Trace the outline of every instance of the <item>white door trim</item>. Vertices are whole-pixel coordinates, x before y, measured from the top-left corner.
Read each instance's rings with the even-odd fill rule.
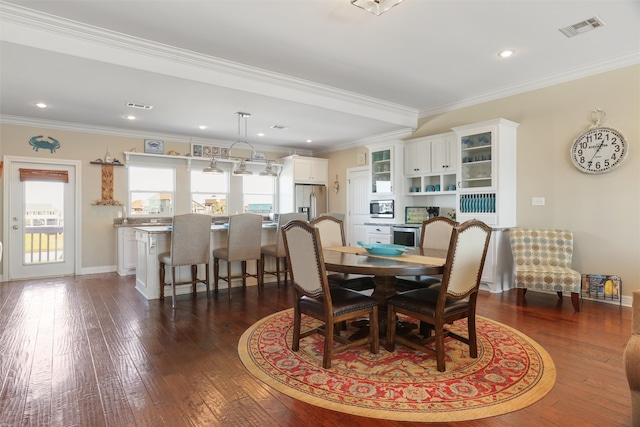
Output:
[[[10,234],[10,214],[9,210],[11,193],[11,180],[9,176],[14,162],[29,163],[33,163],[45,165],[56,165],[73,166],[75,169],[75,204],[74,208],[75,218],[75,225],[74,223],[75,235],[74,274],[80,274],[81,268],[81,254],[82,254],[80,229],[82,229],[81,224],[81,174],[82,161],[51,158],[52,159],[30,157],[14,156],[3,156],[4,163],[3,202],[3,239],[7,239]],[[7,254],[6,250],[2,260],[2,280],[6,281],[11,277],[7,260],[11,254]]]

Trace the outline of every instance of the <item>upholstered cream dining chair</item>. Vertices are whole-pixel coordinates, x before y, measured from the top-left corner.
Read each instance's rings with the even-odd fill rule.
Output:
[[[571,268],[573,252],[573,234],[570,230],[534,228],[512,228],[509,232],[511,246],[514,262],[515,285],[517,289],[517,305],[523,305],[525,293],[529,290],[551,293],[557,293],[558,297],[562,298],[564,293],[570,293],[573,306],[576,312],[580,311],[581,274]]]
[[[196,283],[206,283],[207,298],[209,294],[209,269],[211,229],[211,216],[201,214],[184,214],[174,216],[172,226],[170,251],[158,255],[160,270],[160,299],[164,299],[164,286],[171,286],[172,294],[172,307],[175,308],[175,289],[177,285],[192,284],[192,294],[196,294]],[[176,277],[176,266],[191,265],[191,280],[186,282],[178,283]],[[206,272],[204,280],[198,279],[197,266],[204,263]],[[171,284],[165,284],[165,266],[171,266]]]
[[[307,215],[303,213],[285,213],[279,215],[278,219],[275,244],[263,245],[261,248],[261,256],[262,276],[264,281],[264,273],[276,276],[277,284],[278,288],[280,285],[281,272],[284,274],[284,282],[286,285],[289,271],[281,229],[283,225],[293,220],[307,220]],[[267,271],[265,265],[265,256],[275,257],[276,271]],[[281,270],[281,264],[283,267]]]
[[[378,300],[349,289],[329,286],[324,261],[319,230],[305,221],[294,220],[283,226],[283,235],[287,258],[290,264],[292,285],[295,290],[292,350],[299,351],[300,339],[318,332],[324,336],[324,345],[322,365],[324,369],[330,369],[333,354],[357,346],[369,344],[371,353],[378,353],[379,342],[378,331]],[[365,316],[368,317],[370,326],[369,334],[362,338],[351,340],[334,332],[335,325],[351,320],[359,319]],[[321,326],[302,332],[302,314],[321,321]],[[340,346],[334,346],[334,341],[339,342]]]
[[[449,336],[468,345],[471,358],[477,358],[477,340],[475,319],[476,315],[476,305],[481,276],[491,235],[491,228],[480,221],[470,220],[454,227],[448,251],[443,278],[440,286],[417,289],[397,294],[387,300],[387,350],[393,351],[396,342],[417,350],[436,356],[438,371],[444,372],[446,368],[444,337]],[[415,334],[408,336],[396,335],[396,316],[398,312],[420,321],[420,336]],[[449,330],[446,326],[460,319],[467,319],[467,337],[461,336]],[[430,336],[433,329],[436,336]],[[435,341],[435,351],[431,346]]]
[[[458,223],[446,217],[439,216],[423,221],[419,246],[422,248],[443,249],[448,249],[450,242],[453,229]],[[400,276],[396,278],[396,290],[401,292],[409,290],[427,287],[440,283],[442,280],[442,275],[437,276],[424,276],[412,277]]]
[[[322,246],[326,248],[341,246],[346,246],[346,240],[344,230],[343,222],[333,216],[320,216],[309,223],[319,230]],[[358,291],[374,290],[375,285],[371,276],[343,273],[329,272],[328,278],[330,286],[339,286]]]
[[[227,237],[227,246],[219,248],[213,249],[214,265],[214,289],[217,293],[219,279],[226,281],[228,286],[228,296],[231,300],[231,288],[232,280],[241,278],[243,287],[246,287],[246,280],[249,276],[256,278],[259,289],[262,285],[261,248],[262,226],[262,217],[258,214],[244,213],[230,216]],[[257,264],[256,269],[256,274],[247,273],[247,261],[255,260]],[[232,262],[237,262],[241,261],[241,274],[232,276]],[[226,261],[227,273],[226,277],[220,276],[220,267],[219,262],[221,259]]]

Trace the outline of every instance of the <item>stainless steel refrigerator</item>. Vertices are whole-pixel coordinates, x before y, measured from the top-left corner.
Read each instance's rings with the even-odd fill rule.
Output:
[[[322,213],[326,213],[328,208],[328,198],[327,187],[323,185],[303,184],[295,184],[295,190],[294,194],[295,198],[295,211],[301,213],[306,213],[309,220],[313,220]]]

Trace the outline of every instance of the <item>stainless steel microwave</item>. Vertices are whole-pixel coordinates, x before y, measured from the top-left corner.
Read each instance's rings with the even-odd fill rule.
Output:
[[[370,202],[370,216],[373,218],[394,218],[394,200],[376,200]]]

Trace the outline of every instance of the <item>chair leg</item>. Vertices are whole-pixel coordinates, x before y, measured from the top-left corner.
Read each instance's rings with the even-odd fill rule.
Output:
[[[330,320],[325,323],[324,351],[323,356],[323,369],[331,369],[331,364],[333,345],[334,323]]]
[[[264,284],[264,275],[261,273],[263,269],[263,265],[261,260],[257,258],[257,268],[256,272],[257,278],[257,285],[259,290],[260,292],[260,290]]]
[[[524,296],[526,289],[522,288],[518,288],[517,291],[517,306],[519,306],[523,305]]]
[[[446,369],[445,359],[444,336],[444,325],[438,321],[435,327],[435,339],[436,347],[437,369],[440,372],[444,372]]]
[[[301,330],[301,314],[298,303],[297,301],[294,305],[294,322],[293,320],[294,327],[292,341],[292,351],[299,351],[299,345]]]
[[[217,295],[218,290],[219,274],[219,260],[220,259],[216,258],[214,260],[214,291]]]
[[[206,289],[207,294],[207,298],[210,298],[210,280],[209,263],[206,263],[205,266],[206,272],[205,270]]]
[[[370,326],[370,334],[371,340],[370,352],[376,355],[379,351],[379,334],[378,311],[378,307],[374,306],[372,309],[369,322]]]
[[[242,269],[242,273],[241,271],[242,277],[242,284],[243,288],[246,288],[246,278],[247,266],[247,262],[243,260],[242,262],[241,260]]]
[[[176,270],[175,266],[173,266],[171,267],[172,277],[172,282],[171,286],[172,290],[172,308],[175,309],[176,287],[175,289],[176,277]]]
[[[198,265],[192,265],[191,268],[191,272],[192,290],[192,294],[195,295],[196,295],[196,290],[197,270]]]
[[[572,292],[571,295],[572,304],[574,308],[575,312],[580,312],[580,307],[579,294],[574,292]]]
[[[284,269],[284,281],[285,287],[288,283],[288,278],[290,275],[290,266],[287,257],[283,257]]]
[[[276,273],[277,283],[277,287],[280,287],[280,277],[281,271],[280,267],[281,263],[281,258],[276,257],[275,259],[276,261]]]
[[[261,268],[260,272],[263,277],[264,275],[265,271],[265,258],[264,254],[261,254],[260,258],[261,262]],[[279,287],[279,283],[278,281],[278,285]]]
[[[475,314],[471,314],[467,319],[468,323],[468,337],[469,353],[471,358],[477,358],[478,353],[477,352],[477,338],[476,331]]]
[[[393,352],[395,348],[395,331],[396,319],[395,308],[391,305],[387,305],[387,321],[386,346],[385,345],[386,351]]]
[[[165,265],[164,263],[160,263],[159,280],[159,284],[160,290],[159,288],[160,295],[159,297],[161,301],[162,300],[164,299],[164,293],[165,273]]]
[[[231,277],[232,265],[230,261],[227,261],[226,263],[227,269],[227,273],[228,293],[228,298],[230,302],[232,297],[231,294],[231,287],[232,289]]]

